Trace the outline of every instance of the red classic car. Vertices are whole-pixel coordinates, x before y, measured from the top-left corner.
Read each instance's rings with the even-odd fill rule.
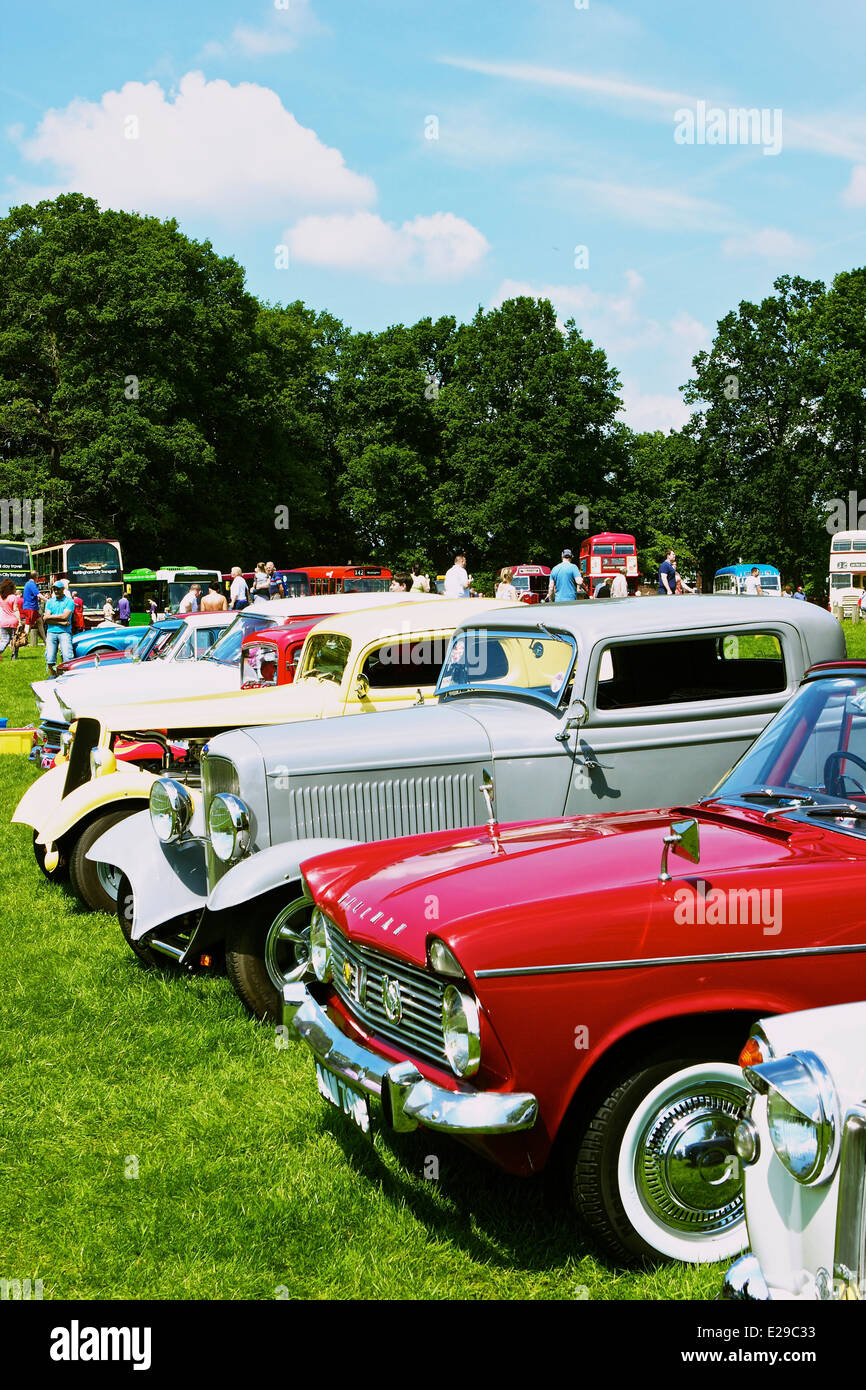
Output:
[[[302,865],[314,904],[309,945],[315,981],[284,987],[284,1015],[313,1050],[321,1094],[368,1129],[371,1097],[380,1100],[383,1122],[397,1130],[427,1128],[457,1135],[515,1175],[538,1173],[555,1155],[564,1161],[574,1202],[585,1225],[614,1258],[664,1257],[696,1262],[731,1257],[747,1243],[734,1133],[748,1090],[736,1060],[754,1017],[860,999],[866,993],[866,743],[866,661],[813,666],[798,691],[716,789],[694,806],[501,825],[493,817],[484,829],[449,831],[340,849]]]
[[[251,634],[243,639],[241,653],[241,689],[265,688],[293,682],[301,650],[307,633],[327,615],[323,614],[312,619],[306,618]]]

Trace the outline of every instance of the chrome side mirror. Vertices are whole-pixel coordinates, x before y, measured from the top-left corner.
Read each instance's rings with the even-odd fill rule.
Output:
[[[368,678],[363,674],[359,674],[355,683],[355,692],[359,700],[363,700],[367,698],[369,693],[370,685]]]
[[[667,869],[669,851],[671,851],[695,864],[700,861],[700,841],[698,820],[693,819],[671,823],[669,834],[664,837],[662,856],[659,877],[659,882],[670,882],[671,876]]]
[[[579,697],[574,697],[567,708],[565,723],[562,730],[554,736],[560,742],[566,742],[572,730],[579,729],[589,721],[589,710],[585,701]]]

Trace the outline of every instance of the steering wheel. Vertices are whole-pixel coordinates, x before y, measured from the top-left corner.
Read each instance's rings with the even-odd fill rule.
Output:
[[[825,762],[823,776],[825,788],[829,794],[844,796],[844,780],[850,780],[861,793],[866,797],[866,788],[856,779],[838,771],[835,765],[850,760],[866,772],[866,760],[853,753],[840,749],[836,749],[828,756]]]

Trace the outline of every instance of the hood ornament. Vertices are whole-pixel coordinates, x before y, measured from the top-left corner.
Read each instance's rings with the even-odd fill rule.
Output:
[[[666,883],[672,880],[667,868],[669,851],[672,849],[674,853],[689,860],[693,863],[698,863],[700,859],[700,842],[698,822],[695,818],[671,823],[670,833],[664,837],[662,856],[658,882]]]
[[[495,791],[494,780],[489,770],[485,767],[482,771],[482,781],[479,790],[487,805],[488,815],[487,826],[492,844],[497,853],[504,853],[499,836],[499,829],[494,807],[495,797]]]

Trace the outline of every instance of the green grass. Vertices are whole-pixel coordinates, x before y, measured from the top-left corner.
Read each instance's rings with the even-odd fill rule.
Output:
[[[129,952],[112,917],[83,911],[62,887],[42,879],[33,858],[29,828],[13,825],[6,832],[0,882],[4,970],[0,1009],[0,1278],[43,1279],[45,1298],[264,1299],[275,1298],[704,1299],[716,1296],[722,1270],[671,1265],[626,1272],[597,1259],[588,1249],[567,1207],[545,1182],[512,1180],[455,1143],[428,1133],[365,1139],[319,1100],[309,1054],[300,1044],[280,1049],[273,1028],[252,1024],[225,978],[190,977],[144,970]],[[13,727],[36,718],[28,682],[45,674],[42,649],[0,663],[0,711]],[[0,756],[0,812],[7,821],[22,792],[37,774],[22,756]],[[423,1178],[428,1155],[439,1160],[439,1181]],[[848,636],[852,654],[866,654],[859,629]]]

